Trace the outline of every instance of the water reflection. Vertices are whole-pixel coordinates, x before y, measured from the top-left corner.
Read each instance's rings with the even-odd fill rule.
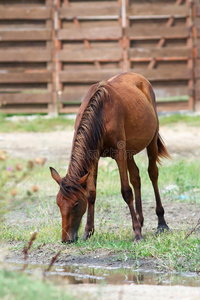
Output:
[[[200,276],[194,273],[177,274],[175,273],[158,273],[153,270],[149,271],[141,270],[134,270],[131,268],[105,268],[97,267],[75,266],[53,266],[50,272],[47,272],[46,275],[48,279],[60,284],[96,284],[104,282],[110,284],[116,285],[121,284],[136,284],[159,285],[178,285],[198,287],[200,286]],[[43,265],[33,265],[29,264],[26,272],[32,273],[44,270],[47,267]],[[22,269],[23,264],[11,263],[9,269],[16,270]]]

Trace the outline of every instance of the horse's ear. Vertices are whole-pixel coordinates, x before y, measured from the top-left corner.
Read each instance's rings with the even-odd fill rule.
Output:
[[[84,187],[86,186],[86,183],[89,175],[89,171],[87,174],[82,177],[78,180],[78,183]]]
[[[54,180],[60,185],[61,179],[61,177],[60,176],[54,168],[50,167],[51,175]]]

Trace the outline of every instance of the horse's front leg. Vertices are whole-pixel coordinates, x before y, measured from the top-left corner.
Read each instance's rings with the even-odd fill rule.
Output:
[[[87,185],[87,192],[88,196],[87,201],[88,201],[87,218],[85,229],[85,231],[82,237],[83,240],[86,240],[93,235],[94,231],[95,231],[94,224],[94,214],[96,195],[96,189],[97,171],[98,167],[97,165],[93,167],[88,178]]]

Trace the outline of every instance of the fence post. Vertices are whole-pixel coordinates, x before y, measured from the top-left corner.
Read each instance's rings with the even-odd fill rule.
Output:
[[[199,1],[195,0],[193,1],[192,2],[192,14],[193,24],[192,28],[193,44],[193,50],[194,70],[194,110],[196,111],[200,111],[200,91],[199,87],[200,81],[200,37],[199,33],[200,27],[199,29],[200,19],[200,5]]]
[[[47,67],[51,72],[52,76],[51,77],[51,83],[49,83],[48,88],[50,90],[51,94],[51,103],[48,104],[48,114],[53,116],[57,116],[58,115],[57,102],[57,98],[56,79],[56,68],[55,59],[56,51],[55,42],[56,36],[55,27],[54,22],[55,24],[55,15],[56,11],[54,3],[54,0],[46,0],[45,2],[46,6],[50,6],[51,8],[51,18],[46,25],[46,27],[50,28],[52,33],[51,36],[51,41],[47,42],[47,47],[51,49],[51,54],[52,58],[50,63],[48,63]]]

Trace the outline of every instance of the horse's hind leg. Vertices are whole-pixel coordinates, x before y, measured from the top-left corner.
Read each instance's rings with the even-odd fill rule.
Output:
[[[141,234],[141,225],[137,218],[134,208],[133,203],[133,195],[132,190],[129,184],[127,168],[126,152],[125,149],[119,151],[115,159],[118,165],[120,175],[121,183],[121,192],[123,197],[129,208],[131,215],[132,219],[133,229],[135,233],[135,239],[138,240],[142,239],[143,238]]]
[[[158,154],[157,140],[157,136],[155,136],[155,137],[149,145],[148,144],[147,151],[149,162],[148,171],[150,179],[152,182],[153,187],[155,195],[156,201],[156,213],[158,217],[158,228],[157,233],[164,231],[169,229],[164,217],[164,209],[161,202],[158,186],[158,168],[156,162]]]
[[[130,181],[133,186],[134,189],[135,199],[136,210],[139,216],[139,221],[141,225],[142,226],[143,226],[143,222],[144,220],[142,210],[141,192],[141,183],[139,174],[139,170],[135,162],[133,157],[129,157],[127,160],[129,173],[130,175]]]

